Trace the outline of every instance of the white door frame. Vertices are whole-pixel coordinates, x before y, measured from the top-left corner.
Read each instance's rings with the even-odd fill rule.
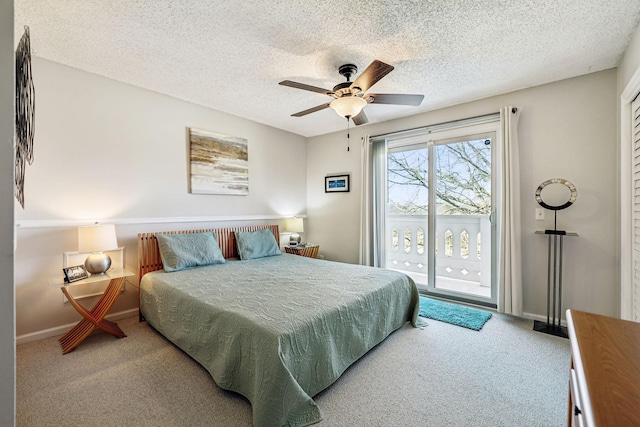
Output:
[[[640,90],[640,68],[638,68],[621,94],[620,99],[620,206],[620,222],[621,226],[620,237],[620,318],[627,320],[633,320],[639,313],[634,313],[633,294],[633,266],[632,257],[624,254],[632,254],[633,248],[633,220],[632,213],[633,195],[632,170],[633,148],[631,130],[631,103]]]

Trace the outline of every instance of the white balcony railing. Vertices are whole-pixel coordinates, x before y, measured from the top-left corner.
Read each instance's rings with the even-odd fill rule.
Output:
[[[488,215],[437,215],[435,243],[436,251],[436,276],[438,280],[442,278],[468,282],[489,288],[491,280],[491,223]],[[427,258],[427,215],[386,215],[386,267],[407,272],[413,277],[423,277],[425,281],[428,273]]]

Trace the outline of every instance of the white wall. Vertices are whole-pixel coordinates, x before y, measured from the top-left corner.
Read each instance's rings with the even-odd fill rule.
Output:
[[[618,92],[622,92],[636,72],[640,67],[640,25],[634,33],[618,67]]]
[[[558,214],[558,228],[580,233],[580,237],[565,239],[564,292],[563,306],[608,315],[618,315],[619,309],[616,197],[617,190],[616,149],[616,70],[596,73],[388,122],[357,127],[351,131],[351,152],[346,152],[346,131],[312,138],[308,141],[307,158],[308,183],[307,187],[308,239],[321,245],[321,252],[329,259],[354,263],[358,261],[361,172],[359,144],[362,134],[374,135],[490,113],[497,112],[501,106],[512,105],[521,110],[519,129],[521,168],[524,311],[532,315],[546,315],[546,237],[534,234],[535,230],[551,228],[553,215],[549,211],[544,222],[535,222],[535,189],[546,179],[558,177],[567,179],[577,186],[578,198],[574,205]],[[323,193],[324,176],[333,172],[351,172],[352,188],[350,193]]]
[[[119,244],[126,247],[126,268],[136,270],[136,236],[138,232],[233,225],[235,218],[248,217],[258,222],[277,222],[281,216],[306,213],[306,139],[300,136],[42,59],[35,57],[33,71],[37,96],[34,163],[26,168],[25,209],[16,206],[18,247],[15,254],[16,270],[16,328],[18,338],[51,328],[64,327],[80,318],[68,304],[63,304],[61,291],[50,283],[52,278],[61,277],[62,252],[77,250],[77,233],[74,221],[97,219],[116,222]],[[246,196],[194,195],[188,193],[188,126],[246,138],[249,144],[250,195]],[[112,309],[114,313],[137,307],[137,290],[129,285]],[[179,218],[210,218],[197,223],[183,223]],[[288,167],[295,163],[301,175],[292,176]],[[177,217],[180,223],[153,223]],[[212,223],[210,219],[226,218],[224,223]],[[68,220],[72,222],[71,226],[56,227]],[[55,226],[34,228],[44,223]]]
[[[7,426],[15,425],[15,327],[13,274],[14,270],[13,239],[14,240],[13,196],[14,122],[14,74],[15,66],[13,24],[14,5],[12,0],[0,0],[0,178],[0,273],[0,332],[0,425]]]
[[[247,120],[75,69],[36,57],[33,72],[38,84],[36,128],[39,143],[36,147],[36,160],[27,173],[25,210],[17,212],[17,221],[40,219],[78,219],[110,217],[141,217],[280,213],[284,211],[296,213],[304,209],[305,180],[292,180],[288,166],[294,162],[304,168],[304,138]],[[245,138],[249,141],[250,191],[249,196],[220,196],[188,194],[188,148],[186,132],[189,126]]]

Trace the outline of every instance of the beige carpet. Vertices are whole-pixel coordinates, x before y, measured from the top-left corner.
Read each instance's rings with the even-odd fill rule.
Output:
[[[495,315],[479,332],[431,320],[425,329],[416,329],[406,325],[352,366],[337,382],[314,398],[325,416],[319,426],[565,426],[570,349],[568,340],[532,331],[532,322],[501,315]],[[204,369],[147,325],[132,318],[117,322],[129,336],[121,340],[99,332],[91,336],[70,354],[62,356],[56,337],[17,346],[17,426],[251,426],[251,407],[244,397],[219,389]]]

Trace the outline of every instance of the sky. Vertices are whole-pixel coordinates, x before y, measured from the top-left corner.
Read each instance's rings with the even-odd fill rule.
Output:
[[[455,154],[453,150],[465,149],[467,153],[471,153],[471,159],[475,164],[480,165],[485,161],[485,167],[481,166],[481,170],[490,170],[486,163],[491,161],[491,139],[484,138],[479,140],[474,140],[434,146],[437,169],[436,176],[443,178],[438,183],[438,190],[444,194],[451,194],[458,193],[462,198],[478,199],[477,191],[468,188],[464,189],[459,183],[472,182],[482,188],[490,195],[491,186],[490,173],[484,176]],[[423,147],[389,154],[388,162],[389,166],[388,177],[388,205],[404,205],[411,202],[424,207],[424,211],[419,214],[426,214],[426,209],[428,205],[428,191],[426,187],[428,172],[428,147]],[[406,168],[399,168],[394,164],[393,159],[397,159],[407,166]],[[438,205],[445,205],[444,200],[438,200]],[[415,175],[408,175],[407,170],[408,169]],[[452,178],[449,182],[444,178],[448,176]],[[411,185],[410,183],[417,184],[421,182],[424,185]],[[478,151],[474,152],[470,148],[474,148]],[[421,178],[415,178],[416,174]],[[393,172],[395,167],[397,172]]]

